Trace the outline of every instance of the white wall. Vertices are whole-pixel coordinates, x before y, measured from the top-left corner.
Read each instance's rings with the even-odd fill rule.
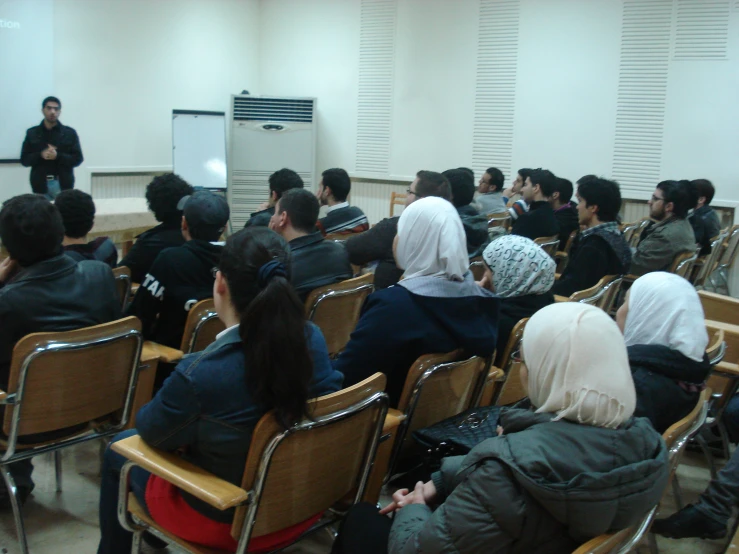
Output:
[[[116,168],[136,171],[142,168],[166,168],[172,165],[171,134],[171,109],[228,110],[229,94],[258,89],[259,7],[257,0],[54,0],[54,41],[55,93],[63,102],[62,121],[78,130],[85,159],[84,165],[76,169],[77,187],[90,190],[90,168]],[[0,200],[29,191],[28,168],[0,165]],[[42,119],[40,112],[37,120],[28,122],[29,128]],[[23,136],[18,139],[19,150]]]

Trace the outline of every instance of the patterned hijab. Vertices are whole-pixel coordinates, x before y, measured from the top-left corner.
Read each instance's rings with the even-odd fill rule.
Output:
[[[542,294],[550,291],[554,283],[556,265],[554,261],[543,249],[530,239],[516,235],[506,235],[491,242],[484,251],[482,256],[484,261],[491,270],[493,275],[493,290],[500,298],[516,297],[534,294]]]

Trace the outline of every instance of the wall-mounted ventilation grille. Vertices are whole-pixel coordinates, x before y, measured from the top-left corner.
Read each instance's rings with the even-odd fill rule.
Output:
[[[372,176],[388,176],[389,166],[393,93],[397,0],[362,0],[361,7],[359,61],[358,110],[356,154],[356,171]]]
[[[260,205],[269,199],[268,179],[273,171],[241,170],[233,170],[232,179],[230,204],[232,225],[235,231],[240,229],[254,212],[258,211]],[[313,183],[312,174],[305,172],[298,172],[304,183],[305,189],[312,190]]]
[[[289,99],[262,97],[234,97],[233,120],[250,121],[266,121],[299,122],[309,123],[313,121],[314,100],[310,99]]]
[[[624,0],[623,16],[613,168],[613,177],[620,182],[623,192],[647,192],[653,190],[660,176],[663,132],[671,40],[673,0]]]
[[[473,146],[472,159],[474,169],[480,173],[490,166],[498,167],[507,175],[511,174],[519,30],[519,0],[480,0],[477,71],[475,98],[475,114],[473,132]]]
[[[726,59],[730,11],[730,0],[678,0],[677,5],[675,49],[674,56],[676,60]]]

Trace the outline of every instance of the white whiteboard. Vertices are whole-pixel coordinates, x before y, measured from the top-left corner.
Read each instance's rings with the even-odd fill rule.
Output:
[[[173,110],[172,119],[173,171],[193,186],[211,189],[226,189],[227,184],[225,112],[209,112],[186,110]]]

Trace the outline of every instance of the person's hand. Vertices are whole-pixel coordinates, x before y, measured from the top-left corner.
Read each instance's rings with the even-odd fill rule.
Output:
[[[425,496],[424,484],[422,481],[418,481],[415,487],[411,504],[416,504],[425,505],[427,504]],[[433,482],[430,482],[432,486],[433,486]]]
[[[56,146],[52,145],[53,144],[48,144],[47,147],[48,155],[47,159],[52,160],[56,159],[57,157],[57,151]]]
[[[497,437],[498,436],[500,436],[504,434],[504,429],[502,426],[498,425],[496,428]]]
[[[409,493],[408,489],[400,489],[393,494],[393,501],[378,512],[383,515],[396,511],[405,506],[411,504],[432,504],[438,493],[432,480],[425,484],[419,481],[416,486],[413,492]]]
[[[489,277],[488,273],[486,273],[482,278],[480,281],[476,281],[477,285],[484,289],[491,290],[492,290],[492,283]]]
[[[5,283],[16,273],[20,266],[16,261],[8,257],[0,263],[0,283]]]

